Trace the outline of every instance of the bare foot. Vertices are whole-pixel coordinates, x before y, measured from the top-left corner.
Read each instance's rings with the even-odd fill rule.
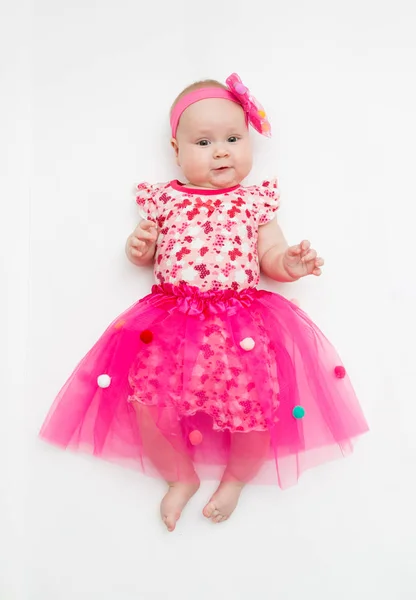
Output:
[[[227,520],[231,515],[238,503],[239,497],[244,486],[245,485],[239,482],[227,481],[229,482],[221,482],[217,490],[209,502],[203,510],[204,517],[211,519],[214,523],[218,523]]]
[[[160,510],[161,508],[161,517],[169,532],[173,532],[180,517],[182,511],[190,499],[196,492],[199,488],[199,482],[189,483],[173,482],[175,483],[169,483],[169,489],[168,491],[162,500]]]

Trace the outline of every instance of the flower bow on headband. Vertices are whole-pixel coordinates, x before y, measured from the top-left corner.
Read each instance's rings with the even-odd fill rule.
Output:
[[[201,100],[211,98],[223,98],[241,105],[245,113],[247,123],[249,123],[260,133],[271,138],[271,127],[264,110],[255,98],[250,93],[247,87],[244,86],[239,76],[235,72],[228,77],[226,81],[228,89],[221,87],[215,87],[197,88],[181,97],[172,110],[170,119],[172,132],[172,137],[175,138],[180,118],[183,112],[192,104]]]
[[[247,87],[242,82],[239,76],[235,72],[226,79],[226,83],[232,93],[237,99],[242,106],[251,125],[260,133],[268,137],[271,137],[271,127],[264,110],[260,104],[250,93]]]

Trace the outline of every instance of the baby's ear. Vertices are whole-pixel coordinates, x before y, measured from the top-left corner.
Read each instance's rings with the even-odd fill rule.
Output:
[[[171,146],[173,147],[175,154],[177,164],[180,166],[178,155],[179,149],[178,144],[175,138],[172,138],[171,141]]]

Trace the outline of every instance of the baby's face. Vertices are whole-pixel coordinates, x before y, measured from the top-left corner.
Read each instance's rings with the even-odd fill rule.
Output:
[[[240,183],[250,172],[252,165],[252,149],[243,109],[240,105],[225,99],[209,98],[197,102],[188,107],[182,114],[177,131],[176,140],[171,140],[176,153],[177,161],[189,183],[194,186],[215,189],[231,187]]]

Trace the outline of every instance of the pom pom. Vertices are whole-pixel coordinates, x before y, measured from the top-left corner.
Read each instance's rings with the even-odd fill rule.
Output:
[[[254,347],[255,346],[255,342],[252,338],[248,337],[248,338],[243,339],[240,343],[241,348],[247,351],[251,351]]]
[[[334,370],[335,376],[340,379],[342,379],[345,377],[346,373],[346,371],[344,367],[342,366],[336,366]]]
[[[118,321],[115,325],[114,328],[118,330],[119,329],[120,329],[124,326],[125,322],[124,320],[122,320]]]
[[[147,344],[151,342],[153,339],[153,334],[152,332],[148,330],[145,330],[140,333],[140,339],[143,343]]]
[[[200,431],[198,430],[193,430],[189,435],[189,439],[191,443],[191,444],[195,446],[200,444],[202,442],[203,438],[203,437]]]
[[[298,405],[294,407],[292,413],[294,418],[297,419],[302,419],[305,415],[305,410],[302,406]]]
[[[97,383],[100,388],[107,388],[110,386],[111,382],[111,378],[109,375],[105,374],[100,374],[97,379]]]

